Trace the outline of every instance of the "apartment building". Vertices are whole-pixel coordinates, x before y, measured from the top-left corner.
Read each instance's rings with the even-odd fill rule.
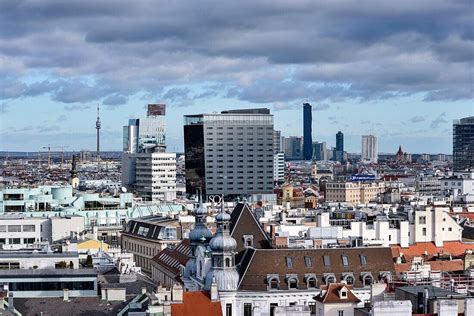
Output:
[[[326,182],[325,197],[326,202],[348,202],[354,204],[365,204],[376,200],[379,195],[385,191],[385,184],[382,182]]]

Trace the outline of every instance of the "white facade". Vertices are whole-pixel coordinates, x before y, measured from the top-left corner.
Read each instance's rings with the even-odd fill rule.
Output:
[[[0,218],[0,244],[3,249],[13,249],[40,248],[42,243],[51,243],[71,236],[71,233],[78,233],[84,231],[84,222],[83,218],[79,216],[63,217],[54,217],[50,218],[42,217],[3,216],[2,216]]]
[[[363,135],[362,138],[362,146],[361,157],[362,161],[372,162],[373,163],[377,163],[378,159],[377,143],[377,139],[375,136],[371,135]]]
[[[284,159],[284,153],[280,152],[275,154],[274,155],[274,181],[284,181],[284,168],[285,164]]]
[[[372,312],[372,316],[390,316],[394,315],[401,316],[412,316],[412,305],[411,301],[407,300],[391,300],[389,301],[381,301],[373,303]]]
[[[466,172],[462,173],[460,172],[455,174],[453,177],[440,179],[441,188],[441,192],[451,195],[455,197],[459,195],[474,195],[474,172]]]
[[[137,191],[141,196],[153,201],[161,200],[170,201],[176,199],[176,153],[154,152],[156,153],[142,153],[134,154],[136,161],[136,169],[135,173],[136,177],[135,187]]]

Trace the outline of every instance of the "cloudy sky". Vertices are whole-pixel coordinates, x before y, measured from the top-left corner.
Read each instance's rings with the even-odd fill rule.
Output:
[[[130,117],[144,116],[146,103],[167,103],[168,149],[183,150],[182,131],[183,115],[248,107],[270,107],[275,115],[275,126],[285,136],[302,134],[302,102],[308,100],[313,106],[313,139],[335,144],[335,134],[339,129],[345,133],[347,149],[354,152],[360,151],[360,134],[372,133],[378,136],[380,151],[395,152],[400,143],[409,152],[449,153],[452,149],[452,120],[473,114],[474,10],[474,1],[403,0],[391,1],[340,0],[330,1],[178,1],[109,1],[87,0],[76,1],[48,0],[37,1],[3,0],[0,5],[0,150],[35,151],[46,145],[68,145],[70,150],[93,149],[95,145],[95,105],[102,104],[102,142],[104,150],[121,150],[122,127]]]

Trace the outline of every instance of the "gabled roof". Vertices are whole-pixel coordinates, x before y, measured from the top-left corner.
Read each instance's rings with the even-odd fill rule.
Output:
[[[352,292],[353,286],[341,283],[332,283],[330,284],[321,286],[321,293],[315,297],[315,301],[316,300],[325,304],[344,303],[352,303],[356,304],[361,302]],[[340,290],[344,288],[344,286],[347,290],[347,298],[341,299],[339,294]]]
[[[190,291],[183,293],[183,303],[179,304],[171,304],[171,315],[176,316],[182,316],[194,315],[205,316],[221,316],[222,314],[221,304],[219,301],[215,302],[212,302],[208,293],[199,291]]]
[[[259,249],[266,249],[270,248],[270,243],[267,236],[263,230],[259,222],[258,222],[248,204],[244,203],[238,203],[232,212],[230,226],[231,236],[236,240],[237,244],[236,252],[240,254],[237,257],[237,262],[245,250],[244,235],[253,235],[253,247]]]
[[[288,289],[286,277],[289,273],[297,276],[298,280],[297,289],[308,289],[304,279],[307,274],[315,274],[318,284],[324,284],[324,276],[328,274],[334,274],[336,281],[340,281],[346,273],[352,273],[356,287],[363,286],[362,279],[363,275],[370,273],[375,280],[384,272],[390,272],[393,276],[396,268],[392,257],[392,253],[389,247],[363,247],[359,248],[333,248],[311,249],[248,249],[245,253],[242,259],[240,268],[241,278],[239,285],[239,290],[267,291],[267,274],[278,275],[281,289]],[[328,256],[329,266],[324,265],[324,256]],[[341,256],[347,256],[347,265],[345,265]],[[287,258],[291,258],[291,267],[288,266]],[[361,256],[364,256],[365,265],[362,264]]]

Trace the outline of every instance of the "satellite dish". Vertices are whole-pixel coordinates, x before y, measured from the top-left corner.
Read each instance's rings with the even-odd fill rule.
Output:
[[[121,189],[122,192],[125,193],[127,192],[127,188],[122,186]]]
[[[71,184],[74,189],[76,189],[79,185],[80,181],[78,177],[74,177],[71,181]]]

